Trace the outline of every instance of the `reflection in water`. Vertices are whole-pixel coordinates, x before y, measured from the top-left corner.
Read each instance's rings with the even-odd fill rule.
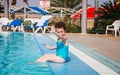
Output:
[[[2,40],[2,43],[0,43],[4,45],[3,46],[1,46],[5,48],[1,51],[3,51],[3,55],[1,57],[1,63],[0,61],[2,70],[2,75],[8,75],[7,67],[9,64],[9,58],[8,60],[9,56],[8,57],[9,53],[9,43],[7,41],[9,41],[9,39],[7,40],[8,36],[5,37],[5,35],[3,39],[3,37],[0,37],[1,40],[0,41]]]
[[[1,62],[0,62],[0,66],[3,69],[1,70],[2,75],[9,75],[9,68],[8,67],[12,63],[14,62],[10,60],[13,59],[14,57],[11,56],[15,56],[15,55],[9,52],[13,52],[13,50],[15,51],[16,49],[19,49],[19,46],[17,45],[18,43],[17,42],[19,42],[21,40],[22,43],[22,40],[21,39],[23,39],[24,36],[23,36],[23,33],[18,35],[14,35],[14,33],[11,33],[6,36],[3,35],[3,37],[0,37],[1,40],[0,41],[2,40],[2,43],[1,44],[2,44],[2,48],[4,48],[2,51],[3,54],[1,55]],[[19,38],[19,37],[21,37]],[[1,35],[2,36],[2,35]],[[23,43],[22,44],[23,44]],[[15,52],[14,52],[15,53]]]

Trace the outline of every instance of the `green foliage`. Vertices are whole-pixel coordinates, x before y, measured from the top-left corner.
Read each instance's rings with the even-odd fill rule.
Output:
[[[110,0],[108,3],[103,3],[105,4],[101,5],[102,8],[100,13],[101,13],[102,16],[95,18],[95,20],[94,27],[92,31],[95,31],[95,33],[105,33],[106,27],[107,25],[111,25],[114,21],[120,19],[120,3],[117,4],[116,2],[112,3]]]
[[[70,17],[70,15],[66,15],[63,19],[64,20],[62,20],[65,24],[66,22],[67,32],[72,33],[76,33],[81,32],[81,28],[78,23],[76,24],[75,25],[76,21],[77,20],[72,20]]]
[[[55,23],[60,21],[65,23],[66,24],[67,32],[71,33],[69,32],[74,33],[80,33],[81,32],[81,28],[79,24],[78,20],[74,20],[70,18],[70,15],[67,15],[62,18],[56,18],[52,19],[49,23],[50,26],[55,24]]]
[[[10,19],[15,19],[15,13],[13,13],[10,15]]]
[[[27,20],[23,22],[23,25],[31,26],[31,20]]]
[[[120,3],[115,3],[117,2],[112,3],[110,0],[108,3],[103,3],[105,4],[101,5],[102,8],[100,13],[102,14],[101,18],[110,19],[111,19],[115,20],[120,19]]]
[[[83,1],[81,0],[51,0],[51,6],[55,7],[59,7],[72,8],[81,3]]]
[[[81,32],[81,27],[79,26],[67,25],[67,32],[70,33],[76,33]]]

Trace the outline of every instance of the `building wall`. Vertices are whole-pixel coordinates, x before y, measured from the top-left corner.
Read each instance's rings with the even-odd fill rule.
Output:
[[[4,0],[0,0],[0,4],[3,5],[4,5]]]
[[[44,9],[51,7],[50,6],[50,0],[40,0],[39,4],[39,8],[40,7]]]

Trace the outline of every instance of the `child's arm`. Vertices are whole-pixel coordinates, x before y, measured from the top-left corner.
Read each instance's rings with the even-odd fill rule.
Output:
[[[68,45],[67,39],[69,38],[65,35],[66,36],[62,36],[57,33],[58,32],[53,32],[58,36],[58,38],[62,39],[63,43],[67,45]]]
[[[68,39],[67,36],[62,36],[60,35],[56,32],[54,32],[59,38],[63,40],[67,40]]]
[[[56,46],[52,46],[52,47],[46,44],[46,48],[51,49],[49,50],[53,50],[57,48]]]

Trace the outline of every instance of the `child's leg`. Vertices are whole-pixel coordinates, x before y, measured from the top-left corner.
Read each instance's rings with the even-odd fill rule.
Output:
[[[49,59],[49,61],[50,61],[58,63],[64,63],[66,61],[64,59],[58,56],[56,56],[54,57]]]
[[[60,57],[55,55],[56,54],[45,54],[45,55],[35,61],[42,62],[50,61],[54,62],[58,62],[62,63],[66,61]]]
[[[46,54],[44,55],[36,60],[36,61],[40,62],[44,62],[49,61],[47,60],[55,56],[55,54]]]

